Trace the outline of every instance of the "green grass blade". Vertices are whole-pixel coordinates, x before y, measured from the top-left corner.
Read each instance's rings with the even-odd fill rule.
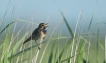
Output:
[[[9,2],[4,15],[3,18],[0,23],[0,30],[1,30],[3,23],[3,22],[8,11],[11,0],[9,0]]]
[[[95,6],[94,11],[92,17],[90,21],[89,27],[88,28],[88,32],[90,30],[91,26],[94,16],[96,8]],[[98,0],[97,0],[96,5],[97,7],[98,1]]]
[[[98,55],[99,51],[99,43],[98,45],[99,42],[97,40],[96,46],[97,50],[96,55],[97,56],[96,59],[97,63],[98,63],[99,57],[99,53]],[[98,29],[97,33],[97,37],[100,41],[100,25],[98,23]]]
[[[22,43],[28,33],[26,33],[17,43],[13,48],[14,49],[10,51],[8,55],[8,57],[10,57],[13,50],[13,53],[15,53],[17,49]]]
[[[29,60],[30,59],[25,59],[23,60],[18,62],[18,63],[22,63]]]
[[[70,43],[71,39],[70,39],[64,47],[60,54],[58,59],[57,59],[56,63],[60,62],[63,55],[64,50],[69,46],[71,42]]]
[[[9,34],[7,33],[5,40],[3,44],[3,53],[5,53],[8,47],[9,41]]]
[[[51,49],[50,56],[49,55],[48,63],[54,63],[54,58],[53,54],[54,50],[55,42],[54,42]]]
[[[105,50],[104,46],[101,44],[100,40],[96,35],[94,32],[92,32],[94,36],[95,36],[97,41],[102,49]]]
[[[57,58],[58,54],[58,43],[57,41],[57,46],[56,46],[54,58],[55,58],[54,63],[56,63]]]
[[[8,51],[8,47],[10,39],[10,26],[9,28],[5,38],[4,43],[2,45],[3,48],[1,54],[2,52],[1,61],[2,62],[7,63],[7,59]],[[0,48],[1,48],[1,47],[0,46]]]
[[[10,57],[9,55],[8,57],[9,61],[11,58],[14,58],[18,56],[27,52],[36,47],[39,47],[37,46],[41,44],[39,42],[39,44],[32,46],[19,52]],[[44,43],[48,41],[43,41],[45,42],[41,42]]]
[[[83,39],[79,44],[78,47],[77,52],[81,54],[79,55],[77,55],[76,58],[75,63],[79,63],[82,62],[82,58],[84,53],[84,43],[85,43]]]
[[[11,63],[12,63],[12,57],[9,61]],[[11,55],[11,58],[13,54],[13,49]]]
[[[0,46],[0,50],[2,48],[4,44],[1,44]]]
[[[71,57],[70,57],[61,61],[61,63],[65,62],[69,60],[71,60],[69,59],[75,57],[73,56]]]
[[[94,15],[93,15],[91,19],[89,24],[88,31],[90,30],[93,19]]]
[[[1,36],[1,33],[5,30],[11,25],[15,22],[12,22],[8,24],[0,33]]]
[[[72,31],[71,27],[70,27],[68,22],[65,17],[63,13],[61,11],[61,14],[63,17],[65,23],[69,31],[72,38],[74,37],[73,31]]]

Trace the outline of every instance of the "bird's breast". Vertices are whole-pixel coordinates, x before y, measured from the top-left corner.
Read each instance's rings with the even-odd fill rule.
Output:
[[[42,31],[41,32],[41,36],[44,37],[47,35]]]

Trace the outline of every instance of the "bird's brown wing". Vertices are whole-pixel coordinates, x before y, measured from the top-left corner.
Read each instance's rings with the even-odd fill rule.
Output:
[[[36,29],[35,29],[30,37],[23,42],[23,44],[24,44],[29,41],[34,39],[38,36],[40,35],[40,29],[38,28]]]
[[[24,44],[32,39],[31,35],[30,37],[23,42],[23,44]]]

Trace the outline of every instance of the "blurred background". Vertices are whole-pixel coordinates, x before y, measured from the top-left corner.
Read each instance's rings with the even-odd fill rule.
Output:
[[[97,33],[99,27],[100,34],[100,39],[103,46],[104,46],[105,42],[105,32],[106,14],[106,0],[73,0],[1,0],[0,3],[0,22],[2,26],[0,29],[0,31],[8,24],[12,21],[20,20],[18,22],[13,25],[12,24],[11,35],[14,34],[14,37],[24,25],[25,26],[20,33],[19,38],[19,39],[28,31],[30,32],[28,36],[29,38],[29,36],[32,32],[38,25],[38,24],[43,22],[45,23],[49,23],[49,27],[48,30],[47,39],[49,38],[51,33],[54,29],[56,27],[55,33],[53,34],[52,38],[56,38],[61,32],[61,36],[66,37],[71,37],[67,28],[62,18],[61,12],[63,13],[65,17],[73,31],[74,33],[76,28],[77,22],[78,24],[77,30],[76,33],[76,37],[78,33],[78,29],[82,30],[81,31],[81,33],[82,37],[85,33],[87,33],[89,25],[92,19],[91,30],[96,33]],[[104,60],[104,49],[103,51],[99,45],[99,59],[100,59],[99,63],[103,62]],[[90,57],[91,63],[96,63],[95,56],[96,55],[94,50],[92,48],[91,50]],[[0,37],[0,43],[2,43],[5,38],[6,32],[8,31],[6,31],[2,33]],[[91,39],[91,43],[96,49],[96,39],[92,38]],[[60,45],[61,48],[65,43],[66,41],[66,39],[63,39],[59,45]],[[13,32],[14,26],[15,28],[15,30],[13,34]],[[92,60],[92,55],[94,55],[93,58]],[[31,22],[34,22],[33,25]],[[25,21],[29,21],[29,22],[25,22]],[[82,17],[81,18],[81,19],[78,18]],[[97,24],[99,23],[99,26]],[[2,22],[3,19],[3,24]],[[15,26],[16,24],[16,28]]]

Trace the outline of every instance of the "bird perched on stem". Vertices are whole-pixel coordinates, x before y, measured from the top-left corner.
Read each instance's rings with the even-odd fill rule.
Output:
[[[44,39],[46,35],[47,31],[46,29],[48,26],[47,27],[48,22],[47,24],[43,23],[40,23],[38,27],[38,28],[35,29],[30,37],[23,42],[23,44],[24,44],[29,41],[31,40],[35,40],[36,44],[37,42],[37,40],[41,38],[43,38]],[[40,47],[38,46],[39,51],[40,49]]]

